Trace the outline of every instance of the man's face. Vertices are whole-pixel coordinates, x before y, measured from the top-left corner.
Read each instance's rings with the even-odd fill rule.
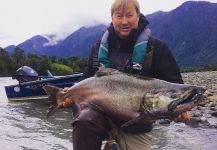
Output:
[[[139,16],[136,11],[134,7],[132,6],[127,6],[125,9],[119,10],[114,11],[114,12],[112,16],[112,21],[114,28],[116,32],[119,36],[124,38],[128,36],[130,34],[131,30],[136,28],[138,27],[139,17]]]

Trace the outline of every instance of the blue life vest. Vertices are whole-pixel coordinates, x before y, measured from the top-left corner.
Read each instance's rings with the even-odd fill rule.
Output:
[[[150,30],[149,29],[145,29],[144,32],[141,32],[136,41],[133,49],[131,61],[132,61],[131,64],[128,69],[136,73],[141,71],[142,69],[142,65],[144,62],[146,57],[147,51],[147,45],[150,34]],[[109,57],[108,43],[108,39],[109,33],[110,32],[106,31],[103,36],[101,40],[101,41],[98,53],[98,60],[100,64],[101,65],[102,65],[109,68],[111,65]]]

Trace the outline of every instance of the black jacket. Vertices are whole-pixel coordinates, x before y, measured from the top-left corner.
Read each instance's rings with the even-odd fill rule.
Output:
[[[143,75],[146,76],[156,78],[167,81],[175,83],[183,83],[179,68],[171,52],[167,46],[159,40],[152,38],[150,38],[148,42],[148,50],[153,49],[153,53],[151,67],[147,69],[144,69]],[[98,54],[99,46],[100,42],[97,42],[93,48],[88,62],[88,66],[87,70],[85,74],[85,78],[93,76],[98,69],[99,65],[98,60]],[[141,133],[148,132],[152,130],[152,125],[148,123],[138,123],[128,127],[120,128],[124,131],[130,133]],[[112,118],[113,121],[116,125],[121,126],[121,125],[126,122],[116,119],[117,118]]]

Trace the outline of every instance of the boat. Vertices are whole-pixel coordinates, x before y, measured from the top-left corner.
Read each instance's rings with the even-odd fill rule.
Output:
[[[70,87],[77,82],[78,82],[83,75],[83,73],[75,73],[71,75],[60,76],[58,77],[52,76],[49,71],[48,76],[38,76],[38,74],[31,68],[27,66],[23,66],[17,70],[15,75],[11,78],[18,80],[19,83],[14,85],[5,86],[5,89],[8,100],[13,101],[31,100],[36,99],[45,99],[48,97],[43,89],[43,86],[47,85],[51,85],[59,87],[59,88]]]

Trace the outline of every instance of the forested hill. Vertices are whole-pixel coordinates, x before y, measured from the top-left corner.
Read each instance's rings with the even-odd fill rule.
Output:
[[[203,66],[209,64],[217,64],[217,25],[217,3],[213,3],[198,1],[190,1],[184,3],[180,6],[173,10],[169,12],[157,12],[153,14],[148,15],[147,17],[150,22],[149,28],[152,30],[152,35],[158,38],[167,43],[174,55],[177,61],[180,66]],[[91,27],[83,27],[76,31],[70,35],[64,40],[55,45],[51,46],[46,46],[46,39],[42,36],[36,36],[37,38],[34,37],[18,45],[19,47],[23,49],[27,52],[31,52],[36,54],[55,55],[58,57],[66,57],[71,56],[88,57],[90,53],[91,46],[101,37],[106,27],[105,25],[98,25]],[[11,46],[9,51],[13,51],[11,49],[14,46]],[[39,40],[34,40],[38,38]]]

